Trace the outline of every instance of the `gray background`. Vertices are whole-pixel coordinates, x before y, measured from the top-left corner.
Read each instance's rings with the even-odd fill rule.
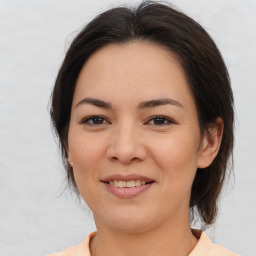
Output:
[[[62,193],[65,187],[65,178],[58,151],[57,145],[50,127],[48,108],[49,98],[56,74],[69,44],[80,28],[100,12],[114,6],[118,3],[135,3],[135,1],[127,0],[120,1],[108,0],[89,1],[83,0],[46,0],[42,1],[28,0],[0,0],[0,198],[0,255],[32,255],[43,255],[63,249],[79,242],[94,229],[93,218],[87,207],[68,192]],[[255,69],[256,51],[256,1],[226,0],[173,0],[172,2],[203,25],[215,40],[223,55],[230,72],[235,98],[237,120],[236,124],[235,175],[230,182],[223,197],[218,220],[208,233],[215,242],[223,245],[242,255],[255,255],[256,221],[255,191],[256,175],[255,155],[256,151],[256,86]]]

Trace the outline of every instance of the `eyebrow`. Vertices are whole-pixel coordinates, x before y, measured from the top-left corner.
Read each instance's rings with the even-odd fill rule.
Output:
[[[183,105],[179,102],[173,99],[166,98],[164,99],[158,99],[146,101],[141,102],[137,107],[139,110],[147,108],[151,108],[164,105],[172,105],[177,106],[183,108]],[[98,99],[92,98],[85,98],[83,99],[77,103],[76,107],[77,107],[83,104],[90,104],[100,108],[107,109],[113,109],[112,104],[108,102],[103,101]]]
[[[165,98],[167,99],[158,99],[147,101],[142,102],[138,105],[138,109],[152,108],[153,107],[164,105],[169,105],[167,104],[177,106],[183,108],[183,105],[179,102],[173,99]]]
[[[76,107],[80,106],[82,104],[90,104],[101,108],[108,109],[112,109],[112,104],[98,99],[92,98],[85,98],[83,99],[77,103]]]

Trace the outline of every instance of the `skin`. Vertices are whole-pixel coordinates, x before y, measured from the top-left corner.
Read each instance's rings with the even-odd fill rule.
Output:
[[[223,125],[219,118],[207,132],[200,133],[196,106],[182,69],[174,54],[159,46],[149,43],[140,41],[121,45],[113,44],[105,46],[91,56],[82,69],[78,78],[73,100],[68,138],[68,159],[72,164],[76,182],[81,195],[93,212],[98,232],[97,236],[92,239],[90,246],[92,255],[120,255],[168,255],[172,256],[188,255],[195,246],[197,242],[191,231],[189,220],[189,203],[192,183],[198,167],[203,168],[211,164],[219,149]],[[148,177],[155,181],[150,188],[137,196],[126,199],[117,197],[108,191],[101,180],[111,174],[138,174]],[[137,106],[142,102],[167,98],[172,100],[174,104],[167,104],[139,109]],[[82,101],[86,98],[92,98],[111,103],[112,109],[107,109]],[[100,116],[99,118],[87,120],[91,116]],[[160,119],[155,118],[160,115]]]

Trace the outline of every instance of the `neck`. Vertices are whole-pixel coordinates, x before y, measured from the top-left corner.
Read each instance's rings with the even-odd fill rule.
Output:
[[[180,225],[180,222],[176,222],[171,225],[166,225],[142,232],[134,233],[126,233],[98,226],[98,232],[97,236],[93,238],[90,244],[91,256],[127,256],[129,255],[138,256],[144,255],[151,256],[159,255],[158,256],[166,255],[171,256],[187,256],[194,248],[197,242],[197,238],[194,237],[191,231],[189,223]]]

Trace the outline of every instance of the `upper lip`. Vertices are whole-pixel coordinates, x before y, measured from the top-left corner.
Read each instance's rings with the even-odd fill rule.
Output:
[[[121,181],[126,181],[137,180],[146,181],[147,183],[150,182],[155,181],[152,179],[151,178],[136,174],[130,174],[126,175],[118,174],[112,174],[114,175],[110,175],[100,180],[103,182],[108,182],[116,180]]]

